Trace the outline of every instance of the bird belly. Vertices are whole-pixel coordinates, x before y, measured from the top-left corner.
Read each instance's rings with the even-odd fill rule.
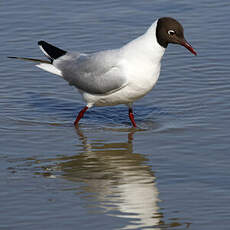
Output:
[[[119,90],[107,95],[95,95],[84,92],[81,92],[84,100],[90,105],[95,106],[112,106],[120,104],[127,104],[132,103],[146,95],[154,86],[158,80],[159,74],[160,71],[158,71],[153,74],[141,77],[132,78],[128,84],[124,87],[120,89]]]

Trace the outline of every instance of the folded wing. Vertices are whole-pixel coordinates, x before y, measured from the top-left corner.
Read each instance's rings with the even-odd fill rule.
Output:
[[[74,86],[81,90],[91,94],[109,94],[118,90],[126,85],[126,78],[119,64],[119,50],[109,50],[111,51],[106,51],[89,55],[77,53],[68,53],[53,62],[53,65],[59,70],[60,70],[64,79],[69,82],[69,84]]]

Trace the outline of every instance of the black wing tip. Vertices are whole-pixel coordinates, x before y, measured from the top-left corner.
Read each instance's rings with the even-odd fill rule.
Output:
[[[53,60],[58,58],[66,54],[68,52],[64,50],[63,50],[48,43],[42,40],[40,40],[39,42],[38,40],[38,45],[41,46],[43,52],[44,49],[46,57],[48,54],[48,58],[49,58]]]
[[[13,56],[9,56],[6,58],[17,59],[18,57]]]
[[[39,42],[38,40],[38,45],[41,46],[46,43],[45,41],[41,40]]]

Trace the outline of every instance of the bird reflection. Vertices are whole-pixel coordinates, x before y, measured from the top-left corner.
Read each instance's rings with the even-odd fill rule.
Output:
[[[87,138],[80,129],[76,130],[78,136],[81,141],[81,153],[78,155],[63,159],[65,163],[60,163],[59,165],[65,179],[77,182],[83,182],[83,185],[78,188],[81,194],[87,194],[87,199],[92,199],[96,201],[91,203],[106,211],[107,215],[123,218],[128,218],[129,222],[130,223],[121,229],[133,229],[133,227],[138,228],[158,226],[159,225],[161,216],[158,212],[158,191],[155,184],[155,176],[151,169],[147,164],[148,159],[143,154],[133,153],[133,136],[137,130],[132,129],[128,133],[128,140],[124,140],[117,142],[106,142],[102,140],[92,140],[88,142]],[[105,130],[105,137],[107,131]]]

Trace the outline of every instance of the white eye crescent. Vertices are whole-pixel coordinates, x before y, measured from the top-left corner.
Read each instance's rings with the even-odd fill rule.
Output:
[[[168,34],[170,35],[174,35],[175,33],[175,31],[173,30],[168,30]]]

